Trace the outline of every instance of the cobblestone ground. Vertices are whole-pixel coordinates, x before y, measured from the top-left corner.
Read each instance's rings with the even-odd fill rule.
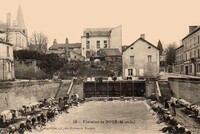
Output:
[[[156,119],[150,112],[147,105],[146,105],[145,101],[113,101],[115,102],[109,101],[105,102],[101,101],[91,101],[84,104],[80,104],[78,107],[74,107],[69,110],[69,113],[64,113],[57,117],[56,121],[48,123],[42,132],[38,132],[34,131],[34,134],[40,133],[45,134],[158,134],[162,132],[158,131],[164,126],[159,125],[161,124],[156,124]]]

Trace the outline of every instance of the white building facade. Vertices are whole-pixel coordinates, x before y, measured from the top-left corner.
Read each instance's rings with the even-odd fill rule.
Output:
[[[104,48],[115,48],[119,49],[120,52],[122,52],[122,26],[117,26],[119,27],[111,28],[88,28],[84,30],[83,35],[81,38],[81,46],[82,56],[86,57],[87,59],[91,57],[91,55],[95,53],[101,49]]]
[[[124,79],[129,78],[136,79],[139,77],[151,78],[155,78],[158,76],[159,72],[159,50],[153,45],[144,39],[144,35],[141,37],[124,50],[124,51],[122,55],[123,73],[123,77]]]
[[[15,79],[14,69],[14,65],[13,50],[13,45],[9,43],[7,43],[0,41],[0,81],[13,80]]]

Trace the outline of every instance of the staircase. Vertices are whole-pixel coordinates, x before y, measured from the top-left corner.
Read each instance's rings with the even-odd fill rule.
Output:
[[[61,81],[59,86],[55,95],[55,98],[62,97],[63,97],[68,94],[69,95],[71,93],[73,85],[74,85],[74,79],[70,80],[63,80]]]
[[[170,100],[172,96],[173,96],[172,91],[170,88],[170,86],[168,82],[169,81],[158,81],[158,85],[160,89],[160,94],[161,92],[162,99],[167,98],[167,100]]]

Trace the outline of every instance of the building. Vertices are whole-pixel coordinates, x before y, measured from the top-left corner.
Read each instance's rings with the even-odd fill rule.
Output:
[[[14,70],[14,63],[13,59],[14,61],[13,54],[13,46],[12,44],[0,41],[0,81],[10,80],[14,80],[15,79]]]
[[[141,37],[134,42],[128,47],[125,49],[122,55],[123,77],[123,78],[127,79],[125,78],[137,79],[138,77],[155,78],[158,76],[159,72],[159,51],[157,47],[145,40],[145,35],[143,34],[142,33]]]
[[[87,59],[88,59],[95,53],[99,50],[103,48],[115,48],[119,49],[120,52],[122,52],[122,26],[117,26],[119,27],[111,28],[88,28],[84,30],[83,35],[81,38],[82,56],[83,56]]]
[[[177,49],[176,47],[175,54],[175,61],[174,68],[174,72],[181,74],[184,74],[184,46],[183,45],[179,46]]]
[[[93,61],[96,59],[99,59],[103,61],[114,62],[121,62],[122,60],[122,55],[119,50],[120,49],[114,48],[102,48],[104,49],[100,49],[98,52],[91,56],[90,60]]]
[[[27,49],[29,48],[27,47],[28,41],[28,36],[26,27],[24,21],[22,10],[20,4],[18,10],[16,20],[13,20],[13,24],[11,21],[11,13],[7,13],[7,21],[6,23],[2,23],[0,24],[4,26],[0,29],[1,31],[1,38],[5,38],[3,40],[12,44],[13,44],[14,50]]]
[[[85,59],[81,54],[81,43],[70,43],[69,44],[68,39],[67,37],[65,43],[57,43],[56,39],[54,39],[53,45],[50,47],[48,52],[46,53],[53,53],[57,54],[62,58],[64,58],[70,61],[71,60],[79,60],[84,61]]]
[[[200,76],[200,26],[189,26],[189,32],[182,40],[182,46],[176,49],[176,55],[175,70],[177,73],[181,73],[187,75],[189,75]]]

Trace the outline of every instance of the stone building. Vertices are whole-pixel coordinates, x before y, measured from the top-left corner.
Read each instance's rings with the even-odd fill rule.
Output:
[[[12,44],[0,41],[0,81],[10,80],[14,80],[15,79],[14,70],[14,63],[13,59],[14,61],[13,54],[13,46]]]
[[[7,18],[6,23],[1,23],[1,25],[5,25],[0,29],[1,33],[1,38],[4,38],[4,41],[13,44],[13,46],[14,50],[27,49],[29,48],[27,47],[28,41],[28,36],[26,27],[24,21],[22,10],[20,4],[18,10],[16,20],[13,20],[13,24],[11,21],[11,13],[7,13]]]
[[[174,71],[175,72],[180,74],[184,74],[184,46],[182,45],[180,46],[177,48],[176,47],[175,54],[176,52],[175,56]]]
[[[70,43],[69,44],[68,39],[67,37],[65,43],[57,43],[56,39],[54,39],[53,45],[50,47],[48,52],[46,53],[53,53],[57,54],[62,58],[64,58],[70,61],[71,60],[79,60],[84,61],[85,59],[81,54],[81,43]]]
[[[178,73],[183,73],[181,74],[189,75],[200,76],[200,26],[189,26],[189,32],[182,40],[182,46],[176,49],[175,71]]]
[[[120,49],[114,48],[102,48],[104,49],[100,49],[98,52],[91,56],[90,60],[93,61],[96,59],[100,59],[101,61],[116,62],[121,62],[122,60],[122,55],[119,50]]]
[[[89,60],[90,57],[99,50],[103,48],[115,48],[119,49],[120,52],[122,52],[122,26],[117,26],[119,27],[111,28],[88,28],[84,30],[83,35],[81,38],[82,56]]]
[[[125,78],[125,79],[129,77],[133,79],[137,79],[139,77],[154,78],[158,76],[159,72],[159,51],[157,47],[145,40],[145,36],[143,33],[139,39],[138,39],[125,49],[122,55],[123,73],[123,78]]]

